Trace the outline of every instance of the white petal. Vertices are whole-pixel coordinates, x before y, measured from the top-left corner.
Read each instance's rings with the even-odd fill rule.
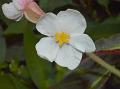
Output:
[[[69,10],[59,12],[57,16],[58,16],[60,23],[61,28],[62,30],[67,32],[71,34],[79,34],[84,33],[85,30],[87,25],[86,26],[86,21],[82,14],[76,10],[71,9],[67,9]]]
[[[13,3],[9,3],[9,4],[6,3],[2,5],[2,9],[5,16],[10,19],[15,19],[13,20],[19,21],[23,16],[23,15],[22,11],[18,11],[15,7]]]
[[[42,38],[36,45],[37,54],[41,57],[46,59],[52,62],[53,62],[56,57],[57,53],[59,49],[59,45],[55,43],[53,38],[49,37],[45,37],[47,38]]]
[[[56,31],[57,31],[58,27],[58,25],[56,24],[58,24],[56,15],[52,13],[47,13],[47,14],[39,19],[36,26],[37,30],[41,33],[48,36],[54,36]]]
[[[56,57],[55,62],[61,66],[66,67],[72,70],[74,69],[79,65],[82,58],[82,53],[79,52],[75,49],[71,47],[73,46],[67,45],[63,45],[61,49],[58,51],[57,58]]]
[[[95,51],[96,47],[95,49],[95,45],[92,39],[86,34],[82,34],[80,35],[76,35],[72,36],[70,40],[70,44],[80,51],[85,52],[91,52]]]

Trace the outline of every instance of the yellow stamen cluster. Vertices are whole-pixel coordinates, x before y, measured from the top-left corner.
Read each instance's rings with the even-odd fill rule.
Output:
[[[64,44],[67,43],[69,43],[70,35],[68,33],[62,32],[56,32],[55,37],[56,42],[58,43],[60,47]]]

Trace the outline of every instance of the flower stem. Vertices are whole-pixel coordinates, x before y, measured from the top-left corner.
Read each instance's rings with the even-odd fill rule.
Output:
[[[103,67],[110,71],[110,72],[114,74],[120,78],[120,70],[111,65],[107,63],[102,59],[93,53],[88,53],[87,55],[93,60],[99,64]]]

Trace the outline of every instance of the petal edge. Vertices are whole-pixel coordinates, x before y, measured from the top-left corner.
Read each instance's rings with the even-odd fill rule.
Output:
[[[75,35],[71,37],[70,44],[77,49],[82,52],[89,52],[87,53],[95,51],[96,49],[95,45],[92,39],[86,34],[83,34],[79,35]]]

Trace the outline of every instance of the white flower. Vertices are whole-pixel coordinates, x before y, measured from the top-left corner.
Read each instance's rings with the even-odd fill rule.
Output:
[[[67,9],[69,10],[59,12],[57,15],[56,15],[52,13],[47,13],[46,15],[39,19],[39,20],[36,26],[37,30],[41,33],[47,36],[49,36],[41,39],[36,45],[37,54],[41,57],[46,59],[52,62],[54,61],[61,66],[66,67],[72,70],[73,69],[75,69],[79,64],[82,58],[82,53],[85,52],[92,52],[96,50],[94,43],[90,37],[86,34],[84,34],[84,32],[86,28],[86,21],[82,14],[81,13],[77,11],[72,9]]]
[[[44,13],[34,1],[35,0],[11,0],[13,1],[8,4],[6,3],[2,5],[2,9],[4,14],[7,18],[12,19],[18,21],[23,17],[24,14],[26,18],[30,21],[34,23],[36,23],[38,18],[42,15],[44,14]]]

